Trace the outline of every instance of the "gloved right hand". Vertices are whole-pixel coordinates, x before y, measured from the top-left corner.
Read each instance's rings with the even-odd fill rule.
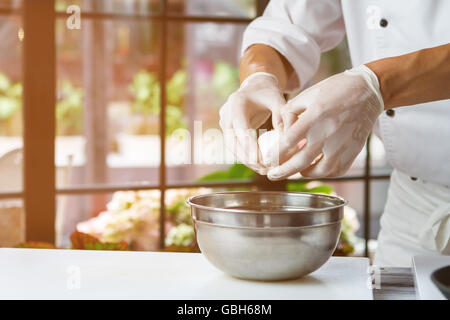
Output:
[[[226,146],[232,150],[238,160],[261,175],[265,175],[269,169],[263,165],[260,149],[258,146],[256,130],[260,128],[268,119],[272,114],[272,124],[275,129],[282,130],[282,126],[283,122],[279,113],[280,107],[286,103],[276,77],[272,74],[264,72],[258,72],[247,77],[238,90],[231,95],[220,110],[220,126],[224,134]]]
[[[328,78],[310,87],[288,102],[281,112],[285,129],[278,144],[269,153],[268,161],[275,157],[281,164],[271,169],[268,173],[269,180],[278,180],[285,179],[298,172],[304,177],[313,178],[334,177],[343,175],[349,168],[364,146],[377,118],[384,111],[384,103],[377,76],[372,70],[364,65],[352,69]]]

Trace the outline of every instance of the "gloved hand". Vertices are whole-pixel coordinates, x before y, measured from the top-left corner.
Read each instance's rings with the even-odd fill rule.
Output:
[[[305,177],[316,178],[338,176],[343,175],[349,168],[356,157],[362,149],[370,133],[377,118],[384,109],[384,105],[377,77],[368,67],[362,65],[326,79],[309,88],[287,103],[280,111],[285,130],[278,146],[280,165],[269,170],[268,178],[272,180],[278,180],[286,178],[298,172]],[[275,156],[273,151],[271,157]]]
[[[274,128],[279,128],[282,124],[282,120],[279,114],[282,105],[286,103],[276,77],[270,73],[258,72],[247,77],[238,90],[229,96],[227,101],[220,110],[220,125],[225,136],[225,143],[233,152],[238,160],[260,174],[265,175],[268,169],[262,163],[262,158],[257,141],[256,129],[259,129],[267,120],[272,114],[272,121]]]

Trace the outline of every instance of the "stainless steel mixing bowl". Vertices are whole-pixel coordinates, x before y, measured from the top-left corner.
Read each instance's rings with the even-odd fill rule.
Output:
[[[302,277],[321,267],[331,256],[339,240],[343,209],[347,202],[339,197],[317,194],[277,192],[223,192],[190,197],[187,202],[191,207],[191,214],[195,225],[197,241],[201,251],[212,264],[226,273],[239,278],[255,280],[284,280]]]

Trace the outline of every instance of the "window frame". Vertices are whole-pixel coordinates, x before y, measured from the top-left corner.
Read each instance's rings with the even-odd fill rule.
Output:
[[[160,153],[159,182],[155,184],[143,184],[139,183],[125,184],[88,185],[82,186],[57,188],[55,178],[55,119],[54,108],[56,101],[56,61],[55,24],[58,19],[67,19],[68,15],[64,12],[54,12],[54,0],[23,1],[23,9],[0,9],[0,16],[22,15],[25,36],[22,55],[24,121],[23,148],[24,152],[23,171],[24,180],[23,191],[0,193],[0,199],[23,198],[26,218],[26,240],[43,241],[54,243],[55,235],[56,196],[61,195],[73,195],[107,193],[125,190],[159,190],[161,195],[159,224],[160,230],[159,247],[164,249],[166,212],[165,205],[165,192],[170,189],[209,187],[210,188],[245,187],[256,187],[262,190],[286,190],[287,180],[270,184],[266,177],[258,177],[253,180],[220,182],[184,183],[172,184],[167,182],[165,139],[166,121],[166,86],[161,84],[161,112],[159,116]],[[164,85],[167,81],[167,59],[168,45],[167,36],[169,23],[218,23],[247,24],[251,22],[252,18],[183,15],[170,13],[167,8],[168,0],[160,0],[160,12],[142,15],[81,12],[81,19],[100,20],[136,20],[157,21],[161,22],[159,56],[160,60],[159,81]],[[370,237],[371,196],[371,185],[373,181],[390,179],[390,175],[375,175],[371,173],[370,136],[365,147],[366,155],[363,175],[319,179],[323,181],[339,182],[346,181],[362,181],[364,185],[363,200],[363,217],[365,248],[365,256],[369,255],[368,244]],[[269,0],[256,0],[257,16],[261,15]],[[313,179],[301,179],[289,180],[289,182],[305,182]]]

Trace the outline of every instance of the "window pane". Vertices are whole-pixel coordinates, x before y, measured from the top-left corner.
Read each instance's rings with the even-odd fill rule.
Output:
[[[0,9],[15,9],[20,8],[22,4],[22,0],[0,0]]]
[[[372,181],[371,186],[371,208],[370,231],[370,239],[377,239],[380,228],[380,219],[384,211],[384,208],[387,200],[387,196],[389,185],[389,180],[381,180],[377,181]]]
[[[0,153],[0,192],[16,192],[22,190],[22,150],[23,142],[22,99],[21,53],[23,36],[23,32],[21,18],[19,15],[0,15],[0,57]]]
[[[381,140],[374,134],[373,134],[371,138],[371,167],[373,175],[390,175],[392,171],[392,166],[388,163],[384,146]]]
[[[58,100],[56,108],[57,128],[56,149],[57,183],[58,187],[92,184],[147,183],[154,184],[158,183],[160,155],[159,122],[160,97],[159,72],[159,23],[140,20],[126,20],[84,21],[81,30],[67,30],[64,19],[58,19],[56,27],[57,41]]]
[[[234,157],[223,145],[219,129],[219,110],[229,95],[239,86],[238,69],[241,39],[246,25],[203,23],[174,23],[169,26],[169,38],[176,38],[177,42],[169,48],[167,77],[169,82],[167,93],[168,97],[167,125],[170,132],[175,128],[186,128],[188,132],[177,131],[166,140],[166,150],[168,170],[168,179],[170,183],[183,182],[192,182],[208,173],[226,169],[233,163]],[[347,46],[342,42],[337,48],[323,55],[320,67],[315,78],[310,82],[312,84],[348,68],[350,64]],[[364,174],[365,158],[365,150],[362,151],[346,175],[351,176]],[[170,101],[173,96],[180,98],[173,103]],[[220,32],[220,39],[215,35]],[[176,92],[184,94],[176,96]],[[170,84],[177,83],[178,87]]]
[[[239,51],[244,25],[204,23],[190,23],[186,24],[174,23],[169,25],[169,39],[177,39],[169,44],[168,63],[168,80],[167,91],[168,105],[166,113],[167,121],[167,127],[169,135],[166,139],[166,147],[168,178],[169,183],[184,182],[192,182],[208,173],[226,169],[234,162],[234,158],[224,146],[221,132],[219,128],[219,110],[229,95],[239,87],[238,71]],[[220,39],[216,36],[218,32],[222,33]],[[179,128],[187,130],[183,133]]]
[[[59,12],[65,12],[70,5],[75,5],[79,6],[82,12],[129,15],[143,15],[158,12],[160,7],[160,0],[56,0],[55,3],[56,10]]]
[[[20,199],[2,199],[0,202],[0,247],[14,247],[25,241],[25,217],[23,205],[23,201]]]
[[[354,250],[352,254],[362,256],[364,255],[364,183],[360,181],[330,182],[326,181],[325,184],[331,186],[336,194],[347,200],[348,204],[344,211],[345,221],[342,228],[349,240],[349,245],[352,246]]]
[[[247,18],[254,18],[256,15],[256,0],[229,0],[225,1],[221,0],[191,0],[187,1],[183,0],[168,0],[168,8],[169,12],[174,13],[195,16],[223,16]]]
[[[126,244],[129,250],[158,250],[159,240],[160,191],[156,190],[143,190],[141,191],[121,191],[110,194],[72,195],[61,195],[57,197],[56,237],[58,247],[64,247],[68,248],[72,246],[70,236],[76,231],[90,235],[102,243]]]

